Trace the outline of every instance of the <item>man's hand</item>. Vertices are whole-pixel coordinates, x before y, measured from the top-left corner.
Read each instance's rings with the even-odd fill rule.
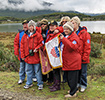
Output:
[[[54,34],[60,33],[58,32],[60,31],[56,29],[54,32]]]
[[[25,58],[22,58],[22,60],[25,60]]]
[[[36,50],[35,48],[33,52],[37,52],[37,48]]]

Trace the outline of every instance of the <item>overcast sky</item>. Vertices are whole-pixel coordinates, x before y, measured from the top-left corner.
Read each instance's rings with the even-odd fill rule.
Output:
[[[105,13],[105,0],[0,0],[0,9],[7,9],[7,8],[11,9],[15,9],[28,11],[32,10],[31,11],[41,10],[44,9],[48,9],[48,8],[53,10],[57,10],[66,11],[73,10],[78,11],[84,13]],[[53,3],[53,5],[49,7],[46,7],[42,5],[42,1],[45,1]],[[19,2],[17,1],[23,1],[23,3],[15,5],[12,3],[7,2],[10,1],[14,1],[17,2],[15,1]]]

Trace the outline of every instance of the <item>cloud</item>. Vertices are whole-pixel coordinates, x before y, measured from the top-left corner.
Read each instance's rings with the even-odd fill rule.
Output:
[[[104,7],[105,1],[103,0],[90,0],[92,1],[88,0],[0,0],[0,9],[6,9],[19,10],[30,11],[34,11],[46,9],[56,10],[67,11],[73,10],[86,13],[101,13],[105,12],[105,5]],[[43,1],[47,2],[53,4],[49,6],[46,5],[43,5]]]

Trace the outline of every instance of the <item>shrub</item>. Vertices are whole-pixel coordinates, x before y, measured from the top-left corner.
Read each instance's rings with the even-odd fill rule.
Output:
[[[0,71],[5,71],[9,69],[11,69],[11,71],[18,71],[19,67],[19,62],[17,58],[18,57],[15,57],[13,50],[13,48],[11,52],[8,48],[4,47],[2,43],[0,43]],[[13,67],[13,68],[12,69],[12,67]]]
[[[93,68],[88,69],[88,74],[91,75],[105,75],[105,65],[99,65],[95,66],[91,67]]]
[[[95,57],[96,58],[101,57],[102,53],[101,48],[100,50],[101,46],[100,44],[95,42],[91,42],[91,51],[90,55],[91,57]]]

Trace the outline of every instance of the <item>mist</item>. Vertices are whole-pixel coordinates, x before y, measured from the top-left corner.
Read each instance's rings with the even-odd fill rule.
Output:
[[[98,0],[100,1],[94,0],[89,1],[91,0],[0,0],[0,9],[6,10],[5,9],[15,10],[24,11],[22,10],[26,11],[30,11],[45,10],[49,10],[47,9],[53,10],[68,11],[72,10],[74,11],[78,11],[84,13],[104,13],[105,11],[105,5],[104,7],[105,1],[103,0]]]

